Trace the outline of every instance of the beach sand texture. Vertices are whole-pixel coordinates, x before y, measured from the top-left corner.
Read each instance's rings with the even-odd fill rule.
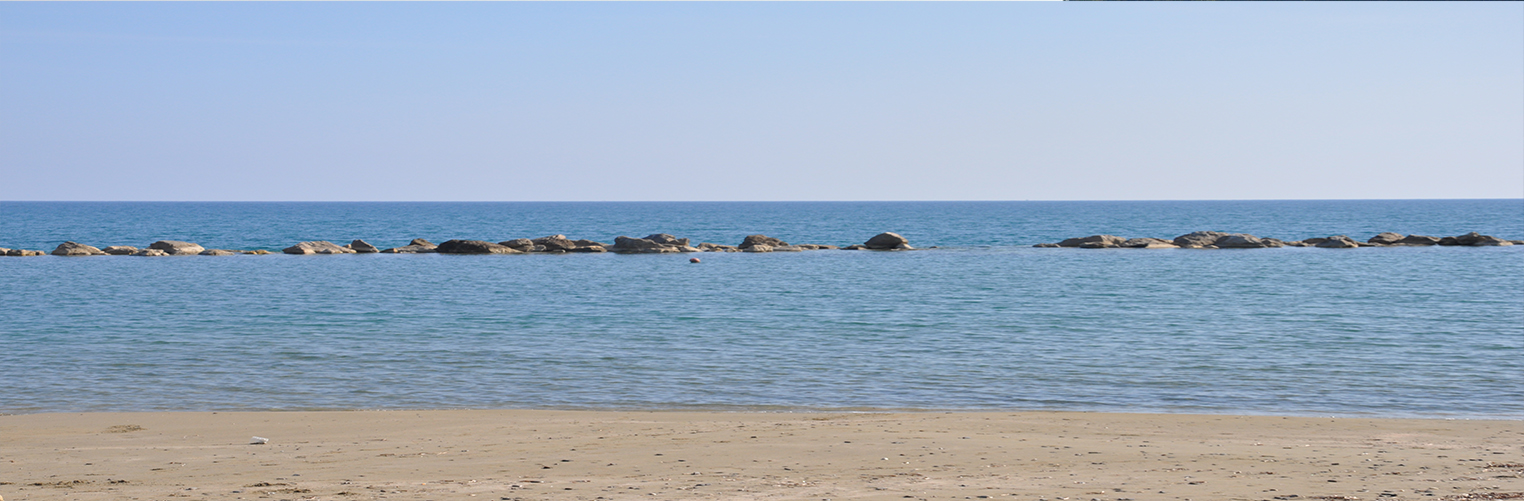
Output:
[[[1084,413],[1072,412],[870,413],[655,412],[508,410],[423,411],[87,413],[0,416],[0,494],[8,501],[43,499],[504,499],[508,500],[687,499],[1048,499],[1053,500],[1506,499],[1524,494],[1524,421],[1497,421]],[[251,445],[253,436],[270,438],[269,444]]]

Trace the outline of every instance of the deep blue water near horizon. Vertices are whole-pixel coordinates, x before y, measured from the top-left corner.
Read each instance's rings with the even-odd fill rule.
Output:
[[[0,258],[0,412],[277,409],[518,408],[667,409],[1016,409],[1524,419],[1524,247],[1190,250],[1033,249],[1030,244],[1098,233],[1168,238],[1195,230],[1234,231],[1287,239],[1346,234],[1362,240],[1382,231],[1439,235],[1477,232],[1524,240],[1524,200],[1427,200],[1423,201],[627,203],[212,203],[0,202],[0,247],[49,250],[66,239],[94,245],[143,245],[161,238],[194,241],[210,248],[278,249],[302,240],[363,238],[385,248],[419,237],[501,240],[559,233],[602,241],[657,232],[733,245],[754,232],[803,243],[856,244],[881,231],[897,231],[928,251],[742,254],[660,255],[446,256],[442,255]]]

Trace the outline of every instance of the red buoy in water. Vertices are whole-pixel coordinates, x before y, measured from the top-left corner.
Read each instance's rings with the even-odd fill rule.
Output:
[[[695,258],[690,258],[689,262],[692,263],[699,263],[702,261],[698,258],[694,257]]]

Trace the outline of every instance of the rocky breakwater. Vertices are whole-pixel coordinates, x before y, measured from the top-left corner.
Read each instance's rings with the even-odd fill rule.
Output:
[[[1198,249],[1239,249],[1295,247],[1342,248],[1439,245],[1462,246],[1506,246],[1524,243],[1524,241],[1512,241],[1473,232],[1465,235],[1443,238],[1419,235],[1405,235],[1388,232],[1381,233],[1362,243],[1345,235],[1336,235],[1289,241],[1240,233],[1231,233],[1211,231],[1198,231],[1166,240],[1154,238],[1125,238],[1112,235],[1095,235],[1067,239],[1057,243],[1041,243],[1033,246],[1055,248],[1063,247],[1092,249],[1107,248],[1175,248]]]

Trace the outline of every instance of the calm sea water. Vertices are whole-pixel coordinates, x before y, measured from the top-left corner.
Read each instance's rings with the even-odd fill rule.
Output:
[[[147,410],[439,408],[1034,409],[1324,415],[1524,418],[1524,246],[1476,248],[1153,250],[1033,249],[1030,244],[1098,233],[1168,238],[1195,230],[1234,231],[1287,239],[1346,234],[1363,240],[1381,231],[1442,235],[1475,232],[1524,239],[1524,200],[1474,201],[1030,202],[933,203],[0,203],[0,247],[49,250],[66,239],[94,245],[143,245],[159,239],[190,240],[210,248],[279,249],[301,240],[363,238],[385,248],[414,238],[502,240],[560,233],[603,241],[658,232],[731,245],[756,232],[802,243],[856,244],[881,231],[897,231],[927,251],[700,254],[703,264],[687,264],[688,255],[567,255],[491,256],[399,255],[178,257],[0,258],[0,412]]]

